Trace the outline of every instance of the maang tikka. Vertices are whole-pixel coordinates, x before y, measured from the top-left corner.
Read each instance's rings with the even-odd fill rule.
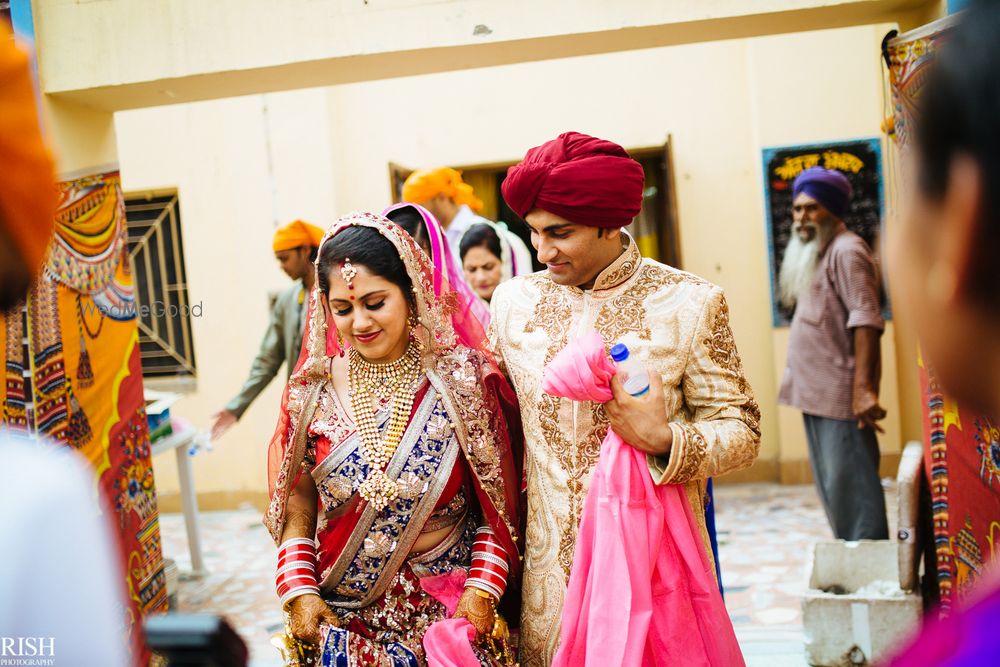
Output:
[[[341,267],[340,272],[341,277],[347,284],[349,290],[354,290],[353,280],[356,276],[358,272],[351,262],[350,257],[344,259],[344,262]],[[353,296],[350,298],[353,300]]]

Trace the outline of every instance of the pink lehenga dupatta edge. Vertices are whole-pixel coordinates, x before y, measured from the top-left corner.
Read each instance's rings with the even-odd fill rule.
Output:
[[[386,216],[393,211],[411,206],[422,217],[432,251],[432,263],[436,270],[434,288],[436,296],[441,296],[444,280],[458,296],[452,316],[456,321],[456,331],[473,330],[478,327],[467,326],[468,318],[476,318],[480,330],[485,331],[489,325],[490,313],[488,306],[476,296],[468,284],[439,222],[428,210],[419,205],[407,202],[401,202],[384,209],[380,215]],[[481,347],[481,341],[466,341],[461,341],[471,347]]]
[[[613,430],[608,430],[584,506],[563,614],[560,646],[552,667],[621,665],[635,667],[662,664],[729,667],[744,665],[735,634],[714,578],[714,573],[682,485],[655,485],[648,469],[645,454],[624,442]],[[569,343],[544,369],[543,388],[548,394],[581,401],[605,402],[611,399],[610,381],[615,372],[600,334],[592,333]]]

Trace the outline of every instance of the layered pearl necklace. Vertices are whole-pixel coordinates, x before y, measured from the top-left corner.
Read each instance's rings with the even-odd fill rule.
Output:
[[[359,489],[360,495],[380,511],[398,496],[398,484],[385,473],[385,469],[395,452],[406,429],[415,397],[416,385],[421,373],[421,361],[418,348],[411,343],[402,357],[390,363],[376,364],[367,361],[353,347],[349,351],[349,382],[351,403],[361,442],[361,453],[371,466],[369,472]],[[380,407],[392,402],[392,414],[385,438],[381,438],[376,421],[375,400]]]

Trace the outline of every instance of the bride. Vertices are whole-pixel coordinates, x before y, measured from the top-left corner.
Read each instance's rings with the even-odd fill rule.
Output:
[[[271,502],[264,521],[279,547],[276,588],[286,615],[289,646],[321,664],[426,665],[423,636],[430,625],[449,616],[448,584],[459,599],[453,615],[469,619],[479,635],[474,648],[482,664],[493,665],[511,654],[493,639],[498,605],[520,571],[517,503],[522,433],[514,394],[486,350],[485,337],[473,318],[453,318],[460,298],[404,230],[381,216],[360,212],[342,218],[327,232],[318,254],[306,342],[296,370],[287,385],[268,463]]]

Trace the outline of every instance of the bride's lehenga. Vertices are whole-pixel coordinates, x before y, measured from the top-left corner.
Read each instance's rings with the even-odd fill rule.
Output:
[[[394,482],[397,494],[384,508],[366,500],[358,490],[373,471],[357,427],[339,400],[328,374],[330,356],[338,354],[336,339],[314,292],[307,341],[299,366],[288,385],[268,461],[272,500],[264,521],[277,543],[281,539],[288,497],[302,474],[310,474],[318,492],[317,569],[321,594],[338,619],[336,627],[323,626],[318,665],[425,665],[426,661],[422,640],[429,626],[448,617],[445,604],[424,589],[429,578],[467,572],[477,531],[484,528],[509,555],[512,582],[520,566],[518,554],[516,461],[520,455],[520,428],[513,393],[487,352],[460,344],[455,327],[463,327],[461,340],[484,340],[481,333],[456,320],[442,308],[454,292],[435,297],[433,269],[407,234],[381,217],[359,213],[338,222],[326,237],[351,224],[375,227],[397,247],[413,282],[421,331],[412,344],[420,347],[422,368],[414,383],[412,408],[402,436],[383,472]],[[447,535],[435,547],[419,553],[412,550],[419,537],[432,531]],[[389,402],[375,414],[375,425],[383,437],[393,418]],[[496,665],[498,654],[478,646],[474,649],[482,665]]]

